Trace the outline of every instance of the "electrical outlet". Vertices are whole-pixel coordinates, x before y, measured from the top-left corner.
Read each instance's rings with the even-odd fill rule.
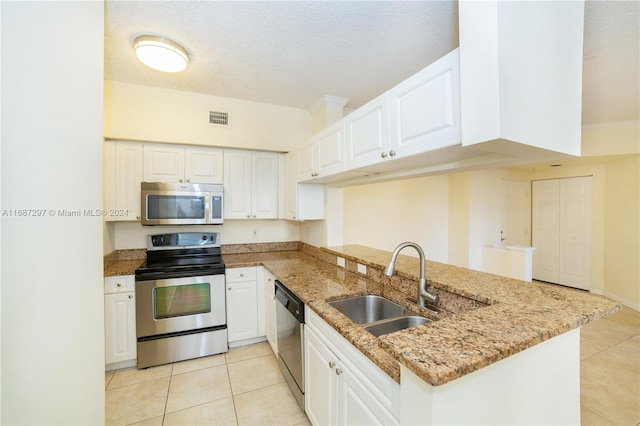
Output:
[[[345,258],[339,257],[337,257],[337,265],[341,267],[345,267]]]
[[[257,229],[253,229],[252,232],[252,237],[255,238],[257,237]]]
[[[365,275],[366,275],[367,269],[366,265],[363,265],[358,263],[357,266],[357,271],[362,274]]]

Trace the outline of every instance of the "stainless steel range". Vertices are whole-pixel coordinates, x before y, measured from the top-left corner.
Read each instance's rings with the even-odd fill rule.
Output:
[[[188,232],[147,236],[147,261],[136,272],[136,305],[137,367],[142,368],[219,353],[228,352],[226,317],[225,282],[225,267],[221,254],[219,233],[201,233]]]

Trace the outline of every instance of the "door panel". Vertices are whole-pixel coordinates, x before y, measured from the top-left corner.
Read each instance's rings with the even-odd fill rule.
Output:
[[[533,279],[565,285],[587,290],[590,288],[591,272],[591,241],[592,177],[577,177],[533,182],[532,217],[532,245],[536,248],[533,259]]]
[[[559,258],[559,283],[565,285],[588,290],[590,286],[591,264],[590,260],[591,254],[591,177],[580,177],[560,180],[560,215],[559,219],[560,225],[559,239],[560,243]]]
[[[532,218],[532,246],[537,248],[533,255],[533,279],[556,283],[558,282],[558,254],[559,206],[559,183],[557,180],[533,181],[532,202],[533,209]]]

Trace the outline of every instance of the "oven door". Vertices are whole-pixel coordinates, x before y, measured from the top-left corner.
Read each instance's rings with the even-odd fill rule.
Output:
[[[138,338],[224,325],[226,324],[225,275],[215,275],[136,282],[136,333]]]

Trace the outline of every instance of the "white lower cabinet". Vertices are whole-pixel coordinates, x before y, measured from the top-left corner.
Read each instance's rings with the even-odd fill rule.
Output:
[[[264,273],[264,301],[265,323],[265,334],[267,342],[269,343],[275,355],[278,355],[277,342],[276,304],[275,295],[275,278],[269,271],[265,270]]]
[[[399,385],[395,382],[354,347],[330,327],[310,309],[306,307],[305,346],[305,410],[312,424],[317,425],[346,425],[361,424],[394,425],[398,424],[399,397],[400,393]]]
[[[263,340],[265,333],[263,287],[263,267],[243,267],[241,268],[227,268],[226,273],[226,290],[228,341],[231,346],[239,346]]]
[[[134,366],[137,354],[136,347],[137,343],[136,336],[135,293],[135,276],[119,276],[105,277],[105,350],[105,361],[106,365],[131,361]]]

